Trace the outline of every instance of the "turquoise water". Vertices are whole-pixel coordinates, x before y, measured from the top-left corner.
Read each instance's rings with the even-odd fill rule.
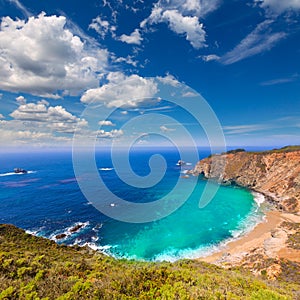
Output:
[[[199,194],[205,185],[205,181],[199,180],[197,188],[185,204],[173,214],[161,220],[141,226],[141,225],[121,223],[112,221],[100,230],[103,234],[103,243],[110,246],[106,251],[111,254],[117,257],[123,257],[137,259],[174,261],[180,258],[194,258],[206,255],[217,249],[223,243],[240,236],[252,228],[261,219],[263,215],[253,197],[253,195],[244,189],[231,187],[220,187],[215,197],[206,207],[199,209],[198,205],[199,199]],[[198,179],[192,178],[186,181],[187,188],[191,181]]]
[[[184,180],[182,189],[190,190],[195,182],[196,188],[188,200],[176,211],[163,219],[154,222],[137,224],[126,223],[112,219],[103,214],[90,204],[81,192],[74,174],[71,153],[2,153],[0,157],[0,223],[10,223],[25,229],[36,235],[41,236],[69,245],[88,245],[118,258],[131,258],[145,260],[167,260],[172,261],[182,258],[193,258],[209,254],[228,241],[238,237],[250,229],[263,218],[263,214],[249,191],[235,187],[220,187],[214,199],[206,206],[200,209],[198,205],[206,181],[192,176]],[[160,154],[164,156],[167,163],[167,171],[162,181],[153,187],[141,189],[129,186],[119,179],[111,160],[109,152],[96,153],[96,157],[99,174],[112,192],[126,200],[139,203],[155,201],[168,194],[184,171],[197,162],[191,161],[191,165],[181,167],[176,165],[179,157],[177,152],[161,149]],[[154,153],[150,150],[133,152],[131,156],[132,169],[141,176],[146,175],[149,171],[149,157]],[[17,175],[11,172],[16,166],[29,170],[28,174],[21,174]],[[77,224],[83,224],[82,228],[76,233],[70,233],[70,228]],[[66,238],[57,241],[56,235],[66,232]],[[90,180],[88,171],[83,177],[86,181]],[[123,169],[124,176],[131,176]],[[180,199],[180,193],[174,197]],[[170,198],[168,204],[175,200]],[[112,205],[110,209],[117,208]]]

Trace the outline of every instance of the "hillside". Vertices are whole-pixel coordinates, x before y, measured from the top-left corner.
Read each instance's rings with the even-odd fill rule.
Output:
[[[209,157],[202,160],[198,163],[192,173],[196,175],[201,174],[208,178],[213,178],[225,184],[236,184],[246,187],[264,194],[270,198],[279,208],[288,212],[299,212],[300,208],[300,146],[290,146],[285,148],[262,152],[246,152],[241,149]]]
[[[226,299],[296,299],[299,295],[299,266],[294,266],[294,273],[289,272],[283,273],[277,281],[268,281],[263,271],[260,279],[241,269],[227,270],[203,262],[186,260],[175,263],[148,263],[113,259],[87,248],[60,246],[49,240],[27,234],[22,230],[10,225],[0,225],[0,299]],[[282,261],[282,265],[289,266],[290,262]]]

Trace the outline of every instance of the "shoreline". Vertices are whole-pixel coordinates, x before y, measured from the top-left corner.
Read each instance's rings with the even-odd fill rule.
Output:
[[[243,263],[247,263],[247,259],[251,259],[251,255],[256,255],[258,254],[264,256],[264,258],[285,259],[291,260],[300,263],[300,250],[296,250],[288,247],[286,243],[288,236],[291,232],[287,229],[281,227],[282,222],[286,221],[292,223],[300,223],[300,216],[296,214],[280,211],[277,207],[265,212],[264,220],[256,225],[253,229],[242,236],[230,241],[219,250],[207,256],[197,258],[197,260],[226,267],[239,266]],[[265,202],[273,204],[276,200],[269,201],[271,196],[267,196]],[[256,190],[252,192],[258,193]],[[265,196],[263,193],[260,193]]]

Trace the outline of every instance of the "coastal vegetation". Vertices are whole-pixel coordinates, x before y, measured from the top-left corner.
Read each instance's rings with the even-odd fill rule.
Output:
[[[260,151],[249,151],[246,153],[253,154],[264,154],[281,153],[287,153],[295,151],[300,151],[300,145],[288,145],[290,146],[285,146],[281,148],[275,148],[270,150]]]
[[[30,235],[11,225],[0,225],[0,299],[292,299],[296,299],[300,288],[299,283],[291,278],[287,281],[283,274],[280,280],[270,281],[265,278],[263,270],[260,277],[255,277],[247,271],[241,268],[237,268],[230,270],[223,269],[217,266],[194,260],[184,260],[173,263],[163,262],[159,263],[118,260],[94,251],[87,247],[70,247],[62,245],[58,245],[52,241],[43,238]],[[295,266],[297,272],[299,266]]]

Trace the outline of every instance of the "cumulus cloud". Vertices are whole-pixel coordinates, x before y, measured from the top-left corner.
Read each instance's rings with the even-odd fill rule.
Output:
[[[163,11],[172,10],[177,10],[183,15],[197,16],[199,18],[203,18],[211,12],[217,9],[220,5],[221,1],[219,0],[164,0],[160,0],[154,4],[150,17],[152,18],[159,15],[159,10]],[[146,22],[147,23],[147,19],[141,22],[144,26]]]
[[[102,120],[97,123],[101,126],[113,126],[117,125],[113,123],[109,120]]]
[[[48,106],[42,101],[36,104],[34,103],[23,104],[21,105],[9,115],[17,121],[26,121],[34,127],[41,127],[50,129],[60,133],[73,133],[76,127],[83,127],[87,126],[87,121],[79,118],[67,111],[61,106]]]
[[[15,92],[24,92],[36,95],[57,98],[59,97],[58,92],[66,94],[74,95],[88,88],[97,86],[99,77],[98,73],[104,71],[107,65],[108,51],[104,49],[88,48],[86,44],[81,39],[66,28],[66,18],[63,16],[47,16],[43,13],[36,17],[31,17],[26,21],[17,19],[13,20],[9,17],[3,17],[0,26],[0,89]]]
[[[300,9],[300,1],[298,0],[255,0],[255,2],[263,8],[272,12],[276,14],[280,14],[288,10],[292,10],[299,11]]]
[[[136,29],[129,35],[122,34],[119,38],[119,40],[128,44],[133,44],[140,45],[143,39],[141,36],[140,31],[139,29]]]
[[[89,25],[89,29],[93,29],[100,35],[103,40],[109,32],[113,36],[115,36],[116,27],[115,25],[111,25],[107,20],[103,20],[100,16],[97,16],[97,17],[93,19],[91,24]]]
[[[100,138],[112,139],[115,138],[122,136],[124,134],[123,130],[119,130],[115,129],[110,131],[99,130],[97,133],[97,137]]]
[[[0,134],[1,138],[0,140],[0,144],[4,146],[12,146],[29,145],[31,149],[34,146],[46,146],[53,145],[53,143],[59,143],[65,145],[70,144],[72,140],[70,137],[56,136],[49,132],[43,132],[37,131],[33,129],[32,130],[22,129],[15,130],[0,128]],[[34,145],[33,143],[34,140]]]
[[[131,65],[135,67],[137,67],[138,63],[138,61],[136,60],[134,60],[133,56],[128,55],[127,57],[116,57],[112,55],[112,58],[113,62],[118,63],[125,63],[129,65]]]
[[[153,79],[147,79],[139,76],[135,74],[127,76],[120,72],[112,72],[108,74],[107,78],[109,82],[105,84],[98,88],[88,90],[82,95],[81,100],[84,103],[98,102],[102,102],[108,107],[119,107],[123,106],[130,107],[135,107],[139,104],[152,97],[157,93],[157,86]]]
[[[203,28],[203,24],[200,23],[197,16],[186,16],[182,15],[182,13],[175,9],[170,10],[170,9],[165,10],[160,7],[155,7],[152,11],[150,16],[146,21],[142,22],[141,26],[145,26],[147,24],[167,23],[170,29],[174,32],[178,34],[183,34],[186,38],[186,40],[190,42],[193,47],[197,49],[205,47],[205,36],[206,34]]]
[[[240,42],[234,49],[227,53],[222,57],[221,56],[220,62],[226,65],[232,64],[239,61],[252,56],[262,53],[271,49],[280,41],[286,37],[286,33],[282,32],[271,32],[270,25],[274,22],[271,20],[266,20],[258,25],[255,29]]]
[[[157,79],[164,84],[174,86],[172,87],[177,87],[180,83],[173,75],[169,74],[165,75],[167,76],[162,77],[158,76]]]
[[[17,98],[16,96],[16,101],[20,104],[25,104],[26,102],[26,100],[24,96],[18,96]]]
[[[5,119],[4,115],[3,117],[3,114],[0,113],[0,119]]]
[[[149,25],[161,23],[167,23],[170,29],[177,34],[185,36],[186,40],[195,48],[198,49],[206,46],[205,41],[206,33],[203,27],[203,25],[198,19],[203,18],[208,14],[218,8],[221,2],[220,0],[168,0],[170,1],[163,0],[159,0],[153,7],[150,15],[140,23],[140,27],[144,29]]]

